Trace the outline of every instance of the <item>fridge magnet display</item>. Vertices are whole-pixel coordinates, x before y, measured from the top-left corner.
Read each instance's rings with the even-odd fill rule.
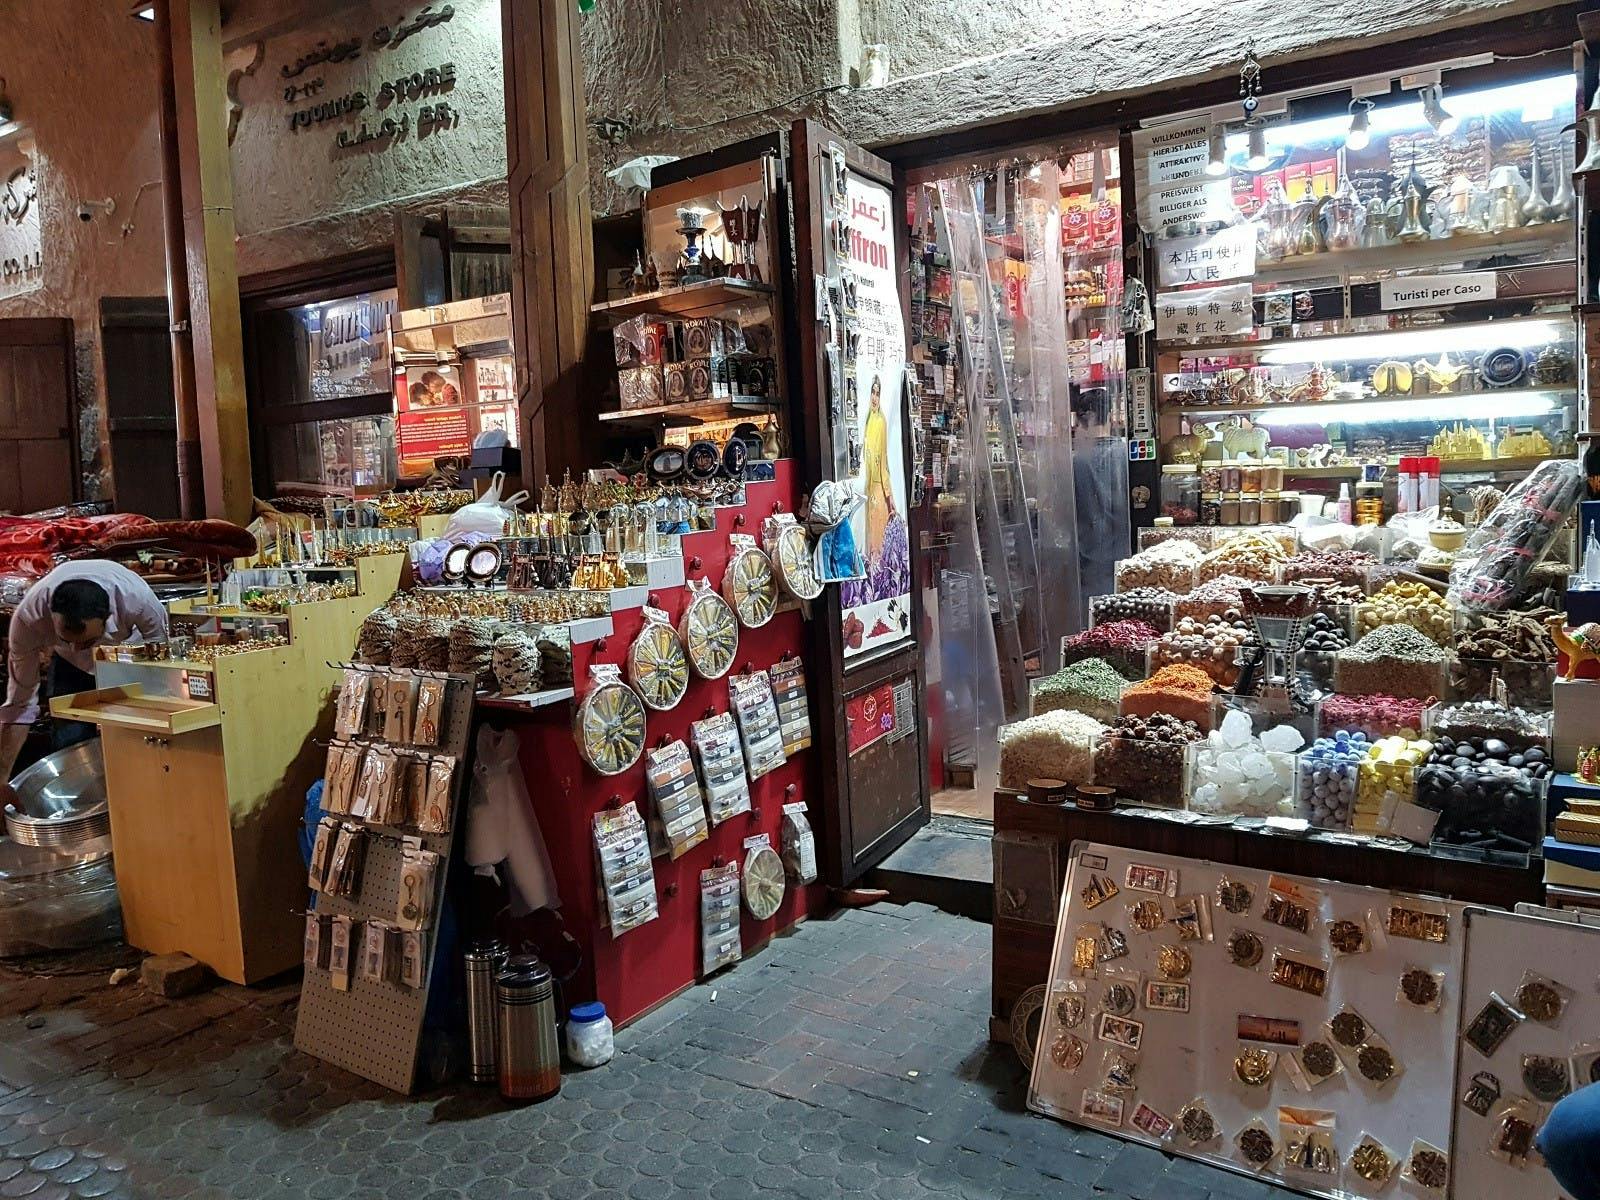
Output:
[[[1265,1124],[1256,1118],[1240,1130],[1235,1139],[1236,1148],[1242,1161],[1256,1171],[1265,1170],[1277,1156],[1277,1143]]]
[[[1113,1015],[1109,1012],[1103,1012],[1100,1016],[1097,1027],[1097,1035],[1099,1039],[1132,1050],[1138,1050],[1142,1041],[1144,1026],[1142,1022],[1130,1018]]]
[[[1081,1066],[1087,1051],[1087,1045],[1081,1038],[1069,1033],[1061,1033],[1050,1048],[1050,1057],[1055,1066],[1067,1072],[1075,1071]]]
[[[1362,1016],[1353,1009],[1346,1006],[1332,1016],[1327,1024],[1328,1031],[1336,1045],[1348,1050],[1357,1049],[1366,1042],[1371,1034],[1370,1027]]]
[[[1320,998],[1326,991],[1328,972],[1325,964],[1283,953],[1274,953],[1270,976],[1273,983]]]
[[[642,610],[643,626],[628,651],[627,662],[629,681],[645,705],[652,709],[664,711],[674,708],[682,699],[688,688],[689,678],[688,659],[682,643],[664,611],[648,606]]]
[[[1187,1013],[1190,1008],[1190,988],[1188,984],[1151,980],[1145,982],[1144,1004],[1145,1008],[1152,1011]]]
[[[1083,1023],[1088,1011],[1087,1003],[1082,991],[1082,984],[1078,981],[1068,981],[1065,986],[1069,989],[1076,987],[1077,990],[1070,990],[1056,998],[1054,1010],[1056,1021],[1065,1028],[1075,1029]]]
[[[1286,1069],[1292,1081],[1300,1090],[1309,1092],[1343,1072],[1343,1063],[1331,1045],[1325,1041],[1314,1040],[1287,1052]]]
[[[777,608],[777,589],[771,561],[750,535],[735,534],[730,537],[731,554],[723,579],[722,596],[733,608],[740,624],[748,628],[760,628],[771,620]]]
[[[1395,1156],[1369,1134],[1363,1134],[1362,1138],[1352,1150],[1348,1161],[1351,1172],[1369,1185],[1378,1186],[1386,1183],[1393,1173],[1396,1165]]]
[[[1514,1166],[1525,1166],[1534,1149],[1539,1116],[1537,1107],[1525,1098],[1516,1098],[1496,1112],[1491,1122],[1489,1153],[1497,1159]]]
[[[622,681],[620,668],[613,664],[595,664],[590,670],[590,688],[579,705],[574,720],[579,751],[587,764],[602,775],[615,775],[627,770],[640,760],[644,751],[646,732],[645,708],[639,696]]]
[[[1320,909],[1321,893],[1278,876],[1271,876],[1268,882],[1268,894],[1262,914],[1262,920],[1300,934],[1311,933],[1315,913]]]
[[[1217,898],[1219,906],[1225,911],[1236,916],[1241,916],[1249,912],[1254,903],[1255,895],[1253,887],[1245,881],[1232,879],[1224,874],[1219,881],[1217,887]]]
[[[1515,1006],[1526,1018],[1550,1025],[1557,1024],[1571,994],[1569,989],[1542,975],[1529,971],[1524,974],[1515,994]]]
[[[1203,1100],[1196,1099],[1180,1109],[1177,1118],[1178,1128],[1183,1137],[1191,1146],[1196,1148],[1212,1143],[1220,1137],[1220,1128],[1215,1118]]]
[[[1137,1009],[1139,995],[1137,977],[1118,972],[1120,977],[1111,980],[1105,984],[1101,996],[1101,1007],[1113,1016],[1128,1016]]]
[[[1430,910],[1415,906],[1390,904],[1385,925],[1387,933],[1391,936],[1442,944],[1448,941],[1449,925],[1449,913]]]
[[[1470,1021],[1463,1033],[1463,1038],[1486,1058],[1491,1058],[1523,1019],[1522,1014],[1510,1006],[1496,993],[1491,993],[1490,998]]]
[[[1284,1106],[1279,1108],[1279,1136],[1282,1148],[1284,1168],[1313,1174],[1332,1175],[1338,1170],[1338,1156],[1334,1138],[1337,1117],[1331,1111],[1304,1109]]]
[[[1164,979],[1173,981],[1186,980],[1192,971],[1193,960],[1189,951],[1182,946],[1174,945],[1164,945],[1157,951],[1156,960],[1158,969]]]
[[[1136,863],[1130,863],[1125,870],[1124,886],[1130,890],[1146,892],[1164,896],[1175,894],[1177,881],[1176,873],[1162,867]]]
[[[1128,1123],[1134,1128],[1157,1140],[1165,1140],[1170,1137],[1174,1127],[1174,1122],[1148,1104],[1140,1101],[1128,1119]]]
[[[1418,1138],[1413,1142],[1401,1172],[1401,1178],[1430,1194],[1442,1194],[1448,1181],[1449,1173],[1449,1159],[1445,1152]]]
[[[1563,1098],[1570,1090],[1570,1064],[1566,1058],[1541,1054],[1523,1054],[1521,1061],[1521,1078],[1524,1086],[1534,1098],[1547,1103],[1553,1103]]]
[[[786,886],[785,873],[781,859],[767,843],[748,849],[743,870],[743,896],[745,907],[752,917],[758,920],[767,920],[775,915],[782,902]],[[765,843],[767,837],[761,834],[761,841]]]
[[[1256,969],[1262,961],[1265,953],[1265,946],[1260,936],[1248,929],[1238,928],[1230,934],[1227,944],[1227,951],[1230,962],[1237,966],[1248,969]]]
[[[1108,876],[1091,873],[1089,880],[1079,894],[1084,908],[1091,910],[1118,894],[1119,888]]]
[[[1377,1085],[1387,1085],[1399,1076],[1402,1070],[1400,1063],[1393,1053],[1386,1045],[1376,1042],[1361,1045],[1356,1053],[1356,1061],[1359,1074],[1365,1079]]]
[[[1399,1002],[1430,1012],[1437,1012],[1442,1002],[1444,989],[1444,972],[1431,972],[1423,967],[1409,966],[1400,975],[1396,998]]]
[[[1166,914],[1160,899],[1141,899],[1128,906],[1128,921],[1131,928],[1139,932],[1148,933],[1158,930],[1166,923]]]
[[[1079,1113],[1082,1118],[1101,1124],[1119,1126],[1123,1123],[1124,1103],[1122,1097],[1086,1089],[1081,1098]]]
[[[1575,1048],[1571,1058],[1572,1076],[1578,1087],[1592,1083],[1600,1082],[1600,1045],[1590,1042]]]
[[[1180,940],[1188,942],[1210,942],[1212,938],[1208,897],[1204,895],[1179,896],[1173,903],[1174,911],[1171,922]]]
[[[1241,1049],[1234,1059],[1234,1076],[1240,1083],[1252,1088],[1266,1087],[1271,1081],[1276,1065],[1278,1056],[1276,1051],[1257,1046],[1249,1046]]]
[[[1104,963],[1127,957],[1130,951],[1126,934],[1120,929],[1109,926],[1103,926],[1097,944],[1097,961]]]
[[[1102,1061],[1100,1090],[1110,1094],[1127,1095],[1136,1090],[1136,1079],[1138,1064],[1137,1058],[1121,1051],[1107,1050]]]
[[[703,578],[689,582],[690,598],[680,619],[679,631],[690,665],[701,678],[711,680],[723,678],[732,666],[737,653],[739,622],[733,610],[722,597],[717,594]]]
[[[1461,1105],[1481,1117],[1487,1117],[1491,1109],[1501,1096],[1501,1085],[1497,1076],[1487,1071],[1479,1071],[1472,1076],[1461,1098]]]
[[[1335,919],[1329,926],[1328,933],[1330,948],[1337,954],[1343,956],[1369,952],[1372,947],[1365,921],[1349,918]]]

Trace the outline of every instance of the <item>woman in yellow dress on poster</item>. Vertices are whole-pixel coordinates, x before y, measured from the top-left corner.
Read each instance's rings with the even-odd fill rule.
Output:
[[[865,423],[863,453],[863,489],[866,502],[867,534],[865,551],[869,566],[876,565],[882,554],[887,526],[895,511],[895,507],[888,461],[888,429],[881,403],[881,377],[875,375],[871,384],[869,410]]]

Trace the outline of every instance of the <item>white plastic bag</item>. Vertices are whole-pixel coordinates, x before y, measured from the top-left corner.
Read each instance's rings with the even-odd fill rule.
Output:
[[[508,517],[522,501],[528,499],[529,493],[525,490],[502,499],[501,490],[505,482],[504,472],[496,472],[488,489],[475,501],[462,507],[450,516],[443,537],[447,539],[474,532],[493,538],[503,536]]]
[[[561,906],[556,883],[546,846],[529,798],[518,759],[518,737],[514,731],[498,732],[485,725],[479,730],[466,832],[466,857],[469,865],[480,868],[506,865],[514,915]]]

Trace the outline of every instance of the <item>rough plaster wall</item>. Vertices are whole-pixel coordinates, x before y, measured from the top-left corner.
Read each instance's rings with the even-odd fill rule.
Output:
[[[373,30],[413,15],[420,6],[379,1],[348,6],[258,43],[234,46],[228,64],[243,71],[259,57],[259,65],[236,78],[232,92],[242,108],[231,153],[241,274],[332,256],[392,240],[394,215],[400,211],[437,212],[447,203],[505,203],[506,154],[499,0],[456,0],[450,22],[417,33],[397,48],[373,45]],[[324,87],[314,98],[285,101],[282,68],[325,38],[330,43],[357,36],[362,39],[362,54],[351,62],[318,64],[293,79],[294,83],[324,79]],[[457,79],[452,89],[378,108],[380,83],[451,62]],[[288,124],[290,112],[359,90],[372,102],[366,110],[293,132]],[[355,131],[405,113],[412,119],[411,134],[389,147],[380,141],[345,150],[335,142],[339,130]],[[421,106],[443,100],[461,114],[457,127],[420,136],[415,124]]]
[[[1267,87],[1286,80],[1279,63],[1413,35],[1423,29],[1475,23],[1550,6],[1557,0],[1433,0],[1415,7],[1350,0],[1242,4],[1234,0],[1195,0],[1186,7],[1145,0],[831,0],[821,2],[740,0],[693,6],[673,0],[629,0],[601,4],[583,20],[583,40],[591,122],[617,117],[634,127],[619,148],[590,141],[596,212],[627,208],[638,201],[603,180],[604,166],[642,153],[689,154],[810,116],[867,145],[885,143],[1125,92],[1167,87],[1234,70],[1251,39],[1267,65]],[[835,91],[791,105],[782,103],[798,94],[840,82],[839,45],[853,43],[857,8],[860,42],[888,45],[892,80],[936,70],[938,74],[873,90]],[[699,131],[688,126],[777,104],[777,110]]]
[[[0,67],[18,119],[36,139],[40,164],[43,282],[41,289],[0,302],[0,317],[68,316],[74,321],[81,421],[85,494],[100,497],[110,488],[104,456],[104,383],[101,377],[98,305],[100,297],[165,294],[159,185],[145,189],[134,207],[140,184],[160,178],[156,108],[157,70],[152,24],[129,18],[127,5],[100,0],[8,0],[3,6],[7,34]],[[116,200],[116,215],[83,223],[75,215],[80,200],[109,196]],[[122,226],[132,219],[134,232],[124,237]]]
[[[590,125],[609,119],[623,121],[630,127],[622,145],[614,148],[590,137],[590,166],[593,210],[598,214],[636,206],[639,195],[617,188],[603,173],[611,166],[640,154],[692,154],[773,130],[801,111],[800,107],[745,118],[743,114],[840,81],[837,57],[837,0],[607,0],[583,17],[581,31]],[[802,110],[823,120],[833,115],[824,96]]]

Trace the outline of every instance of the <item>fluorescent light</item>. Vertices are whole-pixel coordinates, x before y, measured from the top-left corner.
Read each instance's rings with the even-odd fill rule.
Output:
[[[1265,129],[1259,124],[1252,123],[1249,127],[1247,135],[1247,155],[1244,166],[1249,170],[1258,171],[1265,169],[1272,161],[1266,150]]]
[[[1367,147],[1370,141],[1370,112],[1374,106],[1370,100],[1353,99],[1350,104],[1350,125],[1345,137],[1345,148],[1358,151]]]
[[[1209,135],[1209,153],[1205,173],[1213,177],[1221,177],[1228,173],[1227,163],[1226,132],[1224,126],[1219,123],[1212,123]]]
[[[1253,424],[1264,426],[1281,426],[1311,423],[1371,423],[1414,420],[1428,420],[1444,422],[1523,418],[1546,415],[1565,407],[1570,392],[1521,392],[1510,394],[1480,393],[1442,394],[1379,401],[1272,406],[1252,415]]]
[[[1351,360],[1374,361],[1386,359],[1409,361],[1422,355],[1436,359],[1440,351],[1479,352],[1502,345],[1525,350],[1564,340],[1570,327],[1563,322],[1539,318],[1497,321],[1467,325],[1447,325],[1378,332],[1331,338],[1270,340],[1260,343],[1258,362],[1265,366]]]
[[[1440,137],[1449,137],[1459,128],[1460,119],[1445,109],[1442,100],[1443,85],[1433,84],[1419,89],[1419,97],[1422,107],[1423,116]]]

